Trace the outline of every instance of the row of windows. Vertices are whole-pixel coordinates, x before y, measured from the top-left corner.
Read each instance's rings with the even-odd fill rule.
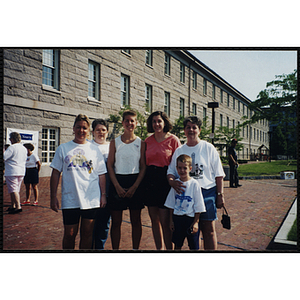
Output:
[[[43,50],[43,84],[50,86],[56,89],[59,89],[59,57],[58,50],[46,49],[48,50]],[[99,90],[100,67],[98,63],[89,60],[88,65],[88,97],[98,100],[100,99]],[[129,77],[122,73],[121,78],[121,98],[120,102],[121,106],[128,105],[129,103]],[[249,110],[247,106],[237,99],[233,98],[232,103],[232,108],[245,115],[249,118]],[[167,53],[165,53],[165,59],[164,63],[165,67],[164,71],[166,75],[170,76],[171,70],[171,56]],[[153,66],[153,50],[145,50],[145,63],[148,65]],[[147,111],[151,111],[151,104],[149,87],[147,88],[145,100]],[[180,82],[185,83],[185,65],[180,62]],[[197,90],[197,73],[192,70],[192,87]],[[203,77],[203,95],[207,95],[208,81]],[[216,85],[212,83],[212,98],[216,101]],[[219,102],[224,103],[224,91],[220,88],[220,97]],[[230,96],[227,92],[227,107],[230,107]],[[130,55],[130,50],[124,49],[121,52]],[[252,116],[252,112],[250,112],[250,116]]]

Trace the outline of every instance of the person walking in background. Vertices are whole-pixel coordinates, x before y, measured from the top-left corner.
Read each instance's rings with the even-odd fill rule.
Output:
[[[152,225],[152,231],[155,243],[156,249],[161,251],[163,248],[163,242],[167,250],[172,249],[172,233],[170,229],[170,217],[169,210],[164,205],[165,201],[170,189],[167,179],[167,169],[175,149],[181,146],[180,140],[174,135],[169,132],[172,128],[171,123],[165,113],[160,111],[156,111],[151,114],[147,120],[147,131],[154,134],[145,139],[146,147],[146,162],[147,168],[144,180],[144,204],[148,207],[148,211]]]
[[[235,149],[235,148],[237,144],[237,140],[235,139],[234,138],[231,142],[231,145],[228,150],[228,154],[230,170],[230,187],[235,188],[240,187],[238,173],[237,169],[238,167],[237,153]]]
[[[3,157],[5,165],[5,177],[7,186],[11,199],[11,205],[8,209],[8,214],[14,214],[22,212],[20,201],[20,193],[19,195],[21,184],[25,174],[25,166],[27,158],[27,151],[25,147],[21,143],[21,138],[20,134],[16,132],[12,132],[10,135],[10,140],[11,144],[4,153]]]
[[[94,228],[93,239],[93,248],[99,250],[103,250],[107,239],[109,230],[110,222],[110,212],[107,206],[100,208],[96,217]],[[92,133],[94,138],[91,142],[98,147],[103,155],[106,164],[108,158],[109,148],[109,144],[110,144],[107,140],[109,125],[107,121],[103,119],[95,119],[92,123],[92,129],[93,129]],[[109,179],[108,173],[106,173],[106,197],[108,200],[108,193],[110,180]]]
[[[186,186],[185,191],[180,194],[178,194],[172,187],[167,197],[165,204],[170,210],[170,227],[173,233],[172,241],[175,245],[175,250],[181,250],[185,239],[187,237],[189,250],[199,250],[199,241],[200,227],[198,223],[200,214],[206,211],[200,185],[198,181],[190,177],[189,173],[192,169],[192,160],[190,156],[184,154],[177,157],[176,162],[176,169],[179,176],[179,180]]]
[[[27,143],[23,145],[27,150],[26,171],[24,179],[24,183],[26,188],[26,200],[21,204],[24,205],[30,205],[30,201],[31,191],[30,187],[32,186],[34,194],[35,201],[34,201],[33,205],[37,205],[38,203],[38,188],[37,186],[39,182],[39,173],[41,168],[41,164],[39,158],[36,154],[33,153],[34,147],[31,143]]]
[[[190,173],[190,176],[196,179],[200,184],[202,188],[202,193],[206,209],[206,212],[200,215],[200,228],[203,238],[205,250],[217,250],[217,236],[215,228],[215,221],[217,218],[217,208],[221,208],[224,206],[223,179],[225,175],[219,155],[217,151],[213,145],[200,139],[199,137],[201,129],[202,121],[195,116],[184,118],[184,132],[187,138],[187,143],[176,149],[167,172],[169,183],[179,195],[185,190],[185,185],[179,181],[174,180],[179,177],[176,168],[176,160],[179,155],[186,154],[192,158],[192,169]]]
[[[108,170],[111,181],[109,191],[108,206],[111,212],[112,223],[111,228],[112,249],[119,249],[121,234],[121,228],[123,211],[129,208],[130,216],[130,220],[132,228],[132,242],[133,250],[139,249],[140,242],[142,234],[141,211],[144,207],[142,190],[140,185],[144,176],[146,168],[145,159],[145,144],[140,138],[135,135],[134,131],[137,125],[137,115],[135,111],[131,110],[124,110],[123,115],[122,124],[124,129],[124,133],[111,141],[107,165]]]
[[[106,203],[106,178],[105,180],[106,168],[104,159],[100,149],[87,140],[90,130],[90,119],[85,115],[79,114],[75,119],[73,128],[74,138],[73,140],[60,145],[57,149],[51,164],[52,172],[50,182],[50,193],[51,195],[50,206],[53,211],[58,212],[59,208],[59,202],[57,198],[57,190],[61,173],[62,173],[62,182],[61,203],[64,228],[63,244],[63,249],[75,249],[75,241],[79,228],[80,222],[80,238],[79,249],[91,249],[94,223],[99,207],[105,207]]]

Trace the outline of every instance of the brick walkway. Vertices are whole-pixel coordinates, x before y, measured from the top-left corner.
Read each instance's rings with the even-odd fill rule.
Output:
[[[239,182],[244,186],[237,189],[229,188],[229,182],[225,180],[224,187],[226,206],[232,221],[232,230],[223,229],[220,222],[222,211],[218,210],[218,221],[216,221],[216,228],[218,236],[218,250],[225,251],[264,251],[277,231],[296,196],[297,190],[297,180],[244,180]],[[6,210],[10,203],[10,198],[8,194],[6,185],[4,185],[3,218],[3,250],[13,251],[15,250],[28,251],[37,250],[62,250],[61,244],[63,233],[63,228],[61,211],[58,213],[53,212],[49,207],[50,192],[49,187],[49,178],[40,178],[39,188],[40,198],[38,206],[23,206],[23,213],[12,215],[7,214]],[[143,231],[140,250],[155,250],[151,229],[151,224],[146,207],[142,212],[142,217]],[[128,210],[123,214],[122,234],[120,248],[122,250],[131,250],[131,233]],[[21,202],[25,200],[25,186],[22,184],[21,193]],[[111,250],[111,242],[109,237],[106,244],[105,250]],[[182,250],[189,250],[186,242]],[[76,249],[78,249],[78,235],[76,243]]]

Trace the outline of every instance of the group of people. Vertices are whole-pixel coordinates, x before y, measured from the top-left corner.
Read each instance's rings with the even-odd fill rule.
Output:
[[[38,205],[38,193],[39,173],[41,166],[39,158],[34,152],[34,145],[30,143],[21,144],[21,135],[17,132],[10,132],[10,140],[11,144],[6,144],[3,156],[5,167],[4,172],[5,180],[11,200],[11,204],[7,210],[9,214],[16,214],[22,212],[22,208],[21,205],[30,205],[31,190],[31,186],[34,192],[34,199],[33,205]],[[20,188],[24,178],[26,189],[26,200],[21,203],[20,198]]]
[[[95,119],[92,124],[87,116],[81,114],[76,117],[73,127],[74,139],[58,147],[51,164],[52,172],[50,181],[51,193],[50,208],[58,213],[60,206],[57,193],[60,176],[62,176],[61,206],[64,226],[63,249],[74,249],[76,236],[80,229],[79,249],[103,249],[110,229],[112,249],[117,250],[120,246],[123,211],[129,209],[132,232],[132,250],[139,249],[142,233],[141,211],[146,205],[151,220],[153,237],[157,250],[181,249],[186,237],[190,249],[196,250],[200,249],[199,240],[200,232],[202,232],[205,250],[217,250],[217,237],[215,227],[217,216],[217,208],[222,208],[224,204],[223,180],[225,176],[219,155],[213,145],[199,138],[202,122],[195,116],[184,118],[184,132],[187,138],[186,144],[182,145],[177,137],[170,133],[172,125],[165,113],[160,111],[152,112],[147,121],[147,131],[152,134],[143,141],[134,134],[137,124],[137,113],[133,110],[126,110],[122,115],[123,134],[108,142],[108,123],[102,119]],[[89,141],[90,125],[92,125],[93,141]]]

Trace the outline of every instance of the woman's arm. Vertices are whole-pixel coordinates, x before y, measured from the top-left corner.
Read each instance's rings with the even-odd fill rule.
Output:
[[[105,174],[101,174],[100,176],[99,174],[99,182],[101,194],[100,199],[100,206],[101,208],[105,207],[107,203],[106,194],[106,178]]]
[[[223,189],[223,177],[216,177],[215,180],[216,180],[217,196],[216,207],[218,208],[222,208],[225,204],[224,194]]]
[[[52,172],[50,180],[50,206],[53,211],[58,212],[59,206],[59,202],[57,198],[57,190],[60,178],[61,172],[55,169],[52,169]]]
[[[120,185],[117,179],[114,171],[115,157],[116,148],[115,147],[115,140],[110,141],[109,152],[107,163],[107,168],[109,176],[117,192],[118,196],[123,198],[125,196],[126,192]]]

